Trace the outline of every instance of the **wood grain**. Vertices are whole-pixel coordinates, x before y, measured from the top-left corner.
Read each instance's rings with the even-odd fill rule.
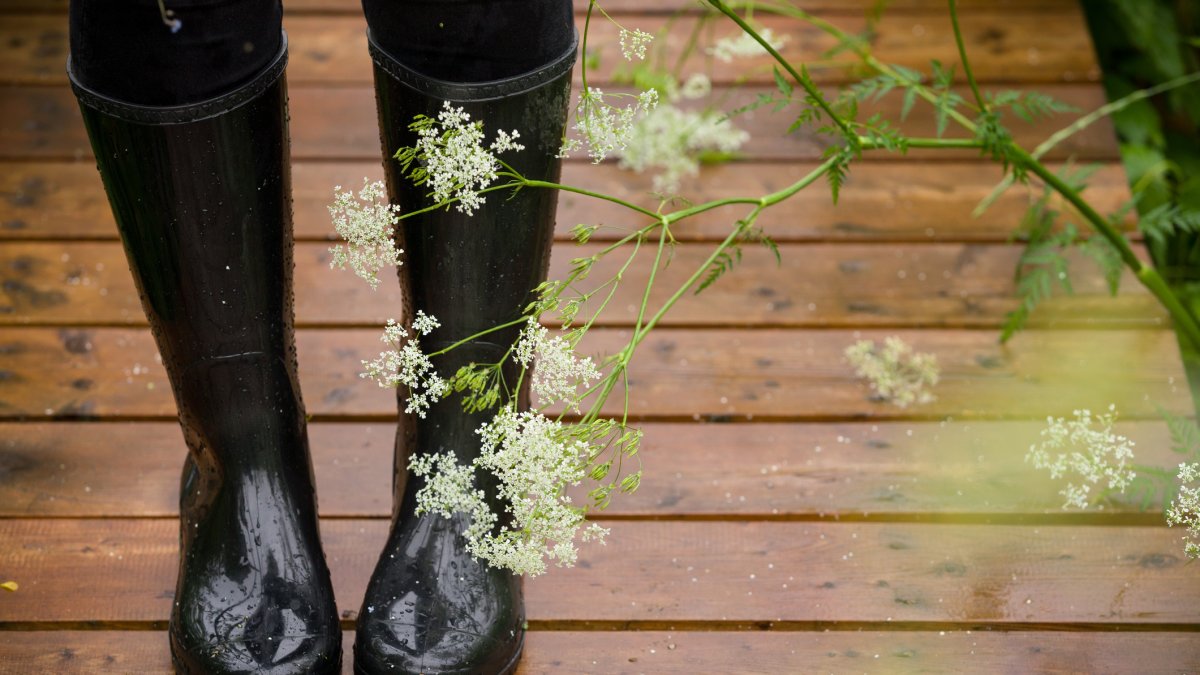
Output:
[[[378,160],[380,153],[373,89],[365,86],[332,87],[314,86],[290,88],[292,158],[300,160]],[[91,154],[73,94],[63,87],[9,86],[0,100],[0,160],[81,160]],[[739,117],[739,125],[751,135],[741,152],[746,159],[809,160],[819,157],[829,143],[829,136],[820,136],[809,126],[785,136],[794,115],[759,110]],[[1053,161],[1072,157],[1080,161],[1112,160],[1119,157],[1110,121],[1104,119],[1062,143],[1046,156]],[[1085,112],[1105,104],[1103,92],[1094,85],[1047,85],[1038,89]],[[1017,121],[1011,128],[1015,141],[1031,148],[1079,116],[1067,114],[1029,124]],[[929,106],[916,106],[906,121],[897,124],[907,134],[919,137],[936,136],[936,122]],[[877,112],[892,121],[899,121],[903,97],[894,93],[860,109],[863,119]],[[913,150],[908,153],[908,158],[965,160],[979,157],[975,150]],[[729,109],[749,103],[766,90],[749,87],[727,95]],[[956,128],[949,128],[946,137],[965,137]],[[713,97],[723,98],[727,90],[718,88]],[[876,151],[871,157],[895,157]]]
[[[1027,331],[1002,347],[994,331],[934,330],[662,330],[655,331],[641,346],[630,370],[630,413],[644,419],[815,420],[834,418],[893,418],[903,416],[973,418],[1018,417],[1038,419],[1082,408],[1101,410],[1114,403],[1126,418],[1158,417],[1158,405],[1180,414],[1190,409],[1174,335],[1168,331]],[[171,418],[176,410],[148,331],[128,329],[7,329],[0,331],[0,352],[5,358],[0,387],[0,417],[7,419]],[[298,337],[300,375],[309,413],[320,418],[343,417],[390,419],[395,409],[393,393],[358,377],[361,361],[379,352],[378,331],[366,329],[301,330]],[[938,358],[942,372],[935,403],[909,410],[873,400],[866,384],[856,378],[841,353],[858,338],[879,341],[893,334]],[[583,353],[602,355],[617,351],[628,337],[619,329],[595,329],[580,346]],[[620,414],[623,400],[617,395],[606,403],[607,414]]]
[[[1084,20],[1078,11],[1044,14],[978,11],[966,14],[960,19],[964,35],[974,46],[971,65],[979,81],[1035,83],[1097,81],[1100,75],[1086,31],[1071,30]],[[297,85],[333,83],[371,85],[372,69],[366,41],[366,23],[361,14],[342,16],[288,16],[284,23],[289,43],[288,83]],[[723,17],[713,17],[697,29],[698,18],[636,17],[625,23],[657,36],[651,56],[676,64],[693,32],[698,37],[689,71],[704,72],[715,82],[730,84],[748,77],[750,82],[770,85],[772,60],[768,54],[725,62],[705,57],[719,40],[739,36],[740,28]],[[0,24],[0,84],[66,85],[67,24],[60,15],[17,15]],[[887,14],[875,28],[872,52],[882,62],[928,72],[932,60],[947,64],[959,61],[948,14],[942,12],[927,15]],[[763,14],[758,22],[783,40],[781,54],[793,64],[807,64],[815,79],[824,82],[856,81],[860,59],[849,52],[830,58],[823,57],[837,42],[818,28],[789,18]],[[608,83],[629,66],[619,52],[618,27],[610,21],[592,21],[589,48],[600,59],[588,76],[593,85]],[[825,16],[849,34],[858,35],[868,30],[864,16]],[[577,17],[577,29],[583,33],[583,17]]]
[[[1077,12],[1076,0],[962,0],[957,4],[964,13],[976,10],[1003,9],[1025,12]],[[602,6],[610,13],[641,14],[672,13],[691,6],[680,0],[606,0]],[[356,15],[361,14],[361,2],[357,0],[288,0],[284,14],[295,15],[310,13],[340,13]],[[875,0],[804,0],[795,4],[809,11],[820,11],[849,16],[859,16],[875,6]],[[68,0],[0,0],[0,12],[26,12],[59,13],[66,11]],[[887,7],[889,12],[937,13],[945,11],[945,4],[939,0],[889,0]],[[577,13],[587,12],[588,0],[574,0],[574,8]]]
[[[903,632],[866,631],[826,632],[637,631],[601,632],[531,630],[526,635],[525,648],[517,675],[584,673],[599,675],[632,675],[645,672],[691,675],[701,663],[707,672],[761,674],[848,671],[885,674],[911,672],[975,674],[1088,672],[1092,673],[1187,672],[1200,658],[1195,634],[1156,632],[1117,633],[929,631]],[[116,671],[172,675],[165,633],[157,631],[98,631],[36,631],[13,636],[0,672],[7,675],[47,672],[69,675]],[[344,634],[343,674],[352,675],[352,630]]]
[[[825,185],[815,185],[762,214],[758,223],[778,242],[813,241],[915,241],[919,242],[1006,241],[1029,205],[1029,190],[1014,187],[978,219],[971,215],[978,202],[988,195],[1000,178],[999,167],[977,161],[917,162],[863,162],[853,166],[838,204],[833,204]],[[117,239],[117,231],[95,166],[84,162],[0,162],[0,240]],[[358,187],[363,179],[382,180],[379,159],[330,162],[299,161],[293,165],[294,224],[299,240],[328,240],[333,234],[326,207],[332,200],[333,186]],[[760,196],[786,187],[816,168],[811,162],[775,163],[749,161],[704,167],[699,177],[682,183],[680,193],[694,201]],[[621,170],[612,164],[568,163],[563,168],[563,182],[622,198],[652,209],[658,207],[649,176]],[[579,223],[604,225],[593,236],[594,241],[610,241],[642,223],[621,206],[564,192],[559,196],[558,239],[570,239],[569,230]],[[1093,175],[1086,196],[1101,213],[1113,213],[1130,198],[1122,165],[1105,162]],[[677,224],[671,230],[680,241],[723,239],[743,208],[721,208]],[[1057,172],[1063,165],[1050,164]],[[669,209],[684,208],[680,202]]]
[[[898,422],[825,424],[647,424],[637,467],[645,473],[637,492],[617,498],[599,518],[846,519],[924,519],[940,522],[964,519],[1097,518],[1101,513],[1073,514],[1061,511],[1063,484],[1023,462],[1028,447],[1039,440],[1044,423],[1006,422],[944,423]],[[174,422],[132,423],[0,423],[0,517],[165,517],[177,514],[180,467],[185,451],[180,431]],[[394,424],[314,423],[309,428],[321,513],[331,517],[390,518]],[[1121,423],[1115,431],[1135,441],[1138,464],[1170,468],[1179,462],[1163,421]],[[1133,501],[1106,503],[1103,513],[1151,523],[1160,518]]]
[[[765,246],[747,245],[740,266],[700,294],[687,294],[665,319],[663,326],[763,326],[786,327],[921,326],[997,328],[1018,304],[1012,279],[1022,248],[1015,245],[907,244],[888,247],[850,244],[782,244],[779,262]],[[9,244],[0,253],[0,325],[145,325],[145,319],[119,243],[51,243]],[[402,313],[399,286],[389,277],[374,291],[349,271],[329,270],[329,245],[302,243],[295,248],[295,285],[297,320],[301,326],[376,326]],[[1030,326],[1081,327],[1153,327],[1163,325],[1167,315],[1128,273],[1120,295],[1113,299],[1098,267],[1083,255],[1070,258],[1075,295],[1064,295],[1041,305]],[[600,315],[598,326],[633,326],[654,259],[649,248],[632,262],[608,308]],[[660,306],[710,256],[712,244],[680,244],[673,249],[670,264],[659,270],[651,297],[652,306]],[[560,243],[553,252],[550,278],[567,278],[573,258],[597,254],[603,245]],[[631,253],[632,247],[601,260],[578,290],[590,293],[614,276]]]
[[[1163,527],[979,526],[862,523],[678,522],[612,522],[608,546],[585,547],[575,568],[556,570],[525,584],[529,621],[568,627],[595,622],[664,629],[673,622],[745,625],[916,622],[1009,625],[1056,623],[1171,625],[1200,623],[1200,589],[1183,557],[1178,533]],[[0,623],[69,622],[162,622],[169,613],[176,567],[177,523],[173,520],[10,520],[0,520],[0,566],[21,588],[0,602]],[[356,612],[389,523],[378,520],[326,520],[321,528],[340,610]]]

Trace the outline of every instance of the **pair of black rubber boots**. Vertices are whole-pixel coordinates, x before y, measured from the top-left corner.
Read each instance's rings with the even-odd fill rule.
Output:
[[[194,105],[155,109],[111,100],[71,78],[142,301],[171,381],[188,450],[181,486],[181,560],[169,631],[172,657],[179,673],[337,673],[341,666],[341,627],[318,531],[317,509],[293,332],[291,212],[285,42],[271,66],[234,92]],[[354,651],[355,673],[508,673],[515,669],[523,644],[524,608],[520,578],[475,560],[465,550],[460,519],[414,514],[419,478],[407,477],[407,458],[414,453],[453,451],[464,464],[478,453],[477,429],[487,414],[467,415],[452,397],[434,404],[423,420],[401,414],[396,440],[393,526],[358,613]],[[523,190],[518,196],[494,195],[470,218],[451,208],[404,220],[397,242],[407,253],[400,274],[407,312],[434,314],[443,324],[431,338],[446,344],[518,317],[547,271],[556,202],[554,191]],[[528,177],[557,181],[575,45],[552,62],[523,76],[461,85],[428,78],[406,67],[372,44],[381,140],[390,200],[408,212],[429,205],[425,190],[406,181],[391,156],[398,147],[415,145],[408,125],[416,114],[435,116],[447,100],[493,129],[519,129],[525,148],[509,162]],[[517,327],[443,356],[434,363],[444,377],[470,362],[495,362],[516,337]]]

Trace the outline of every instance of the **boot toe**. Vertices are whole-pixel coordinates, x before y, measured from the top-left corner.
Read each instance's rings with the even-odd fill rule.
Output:
[[[182,675],[206,675],[214,673],[229,674],[296,675],[310,674],[331,675],[341,672],[341,646],[340,633],[288,633],[260,638],[235,637],[231,636],[200,642],[187,643],[172,630],[170,638],[172,658],[176,672]]]
[[[501,675],[513,672],[523,647],[524,631],[511,631],[513,635],[493,636],[462,629],[442,627],[437,628],[409,619],[394,619],[379,617],[360,621],[360,627],[354,649],[356,675],[374,675],[384,673],[419,673],[431,675]]]

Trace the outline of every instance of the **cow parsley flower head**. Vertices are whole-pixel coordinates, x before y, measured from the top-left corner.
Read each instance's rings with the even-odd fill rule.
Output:
[[[579,133],[579,139],[566,139],[558,156],[564,158],[582,146],[586,148],[587,154],[597,163],[614,153],[624,150],[628,143],[633,126],[638,119],[653,110],[658,104],[658,90],[650,89],[642,92],[635,97],[631,94],[606,94],[598,88],[589,87],[580,96],[575,108],[575,119],[572,126]],[[609,101],[621,97],[635,98],[632,104],[625,106],[615,105]]]
[[[574,505],[564,489],[579,484],[585,477],[591,449],[587,442],[579,438],[572,427],[531,412],[519,412],[504,406],[494,418],[477,430],[482,442],[479,457],[469,466],[459,465],[452,454],[418,456],[409,463],[413,472],[426,478],[425,485],[417,494],[418,512],[437,512],[448,517],[457,511],[467,513],[470,521],[464,533],[469,552],[495,566],[532,576],[545,573],[547,560],[562,566],[571,566],[577,561],[576,539],[602,541],[608,531],[595,525],[579,532],[585,520],[583,508]],[[498,500],[508,512],[507,525],[495,528],[501,517],[474,485],[474,475],[478,470],[498,477]]]
[[[703,98],[709,95],[712,90],[712,84],[710,78],[706,75],[702,73],[695,73],[688,78],[680,88],[679,93],[682,98],[693,100]]]
[[[392,348],[380,353],[379,357],[372,361],[362,361],[365,371],[359,376],[376,380],[380,387],[388,388],[407,387],[408,395],[405,413],[414,413],[423,419],[431,403],[444,397],[449,391],[449,386],[437,372],[430,358],[421,351],[419,337],[428,335],[440,325],[435,318],[418,311],[412,326],[415,335],[410,337],[408,332],[394,320],[389,319],[380,340]]]
[[[1180,463],[1177,477],[1179,485],[1176,496],[1166,511],[1166,518],[1169,526],[1181,525],[1188,531],[1184,536],[1185,544],[1185,555],[1190,558],[1200,558],[1200,463]]]
[[[622,27],[619,32],[619,42],[621,51],[624,58],[629,61],[638,60],[644,60],[647,46],[653,39],[653,35],[637,29],[631,31]]]
[[[701,156],[707,153],[734,153],[750,138],[748,133],[734,126],[727,117],[713,110],[694,111],[682,109],[671,103],[661,104],[637,121],[633,126],[626,146],[620,153],[620,167],[638,172],[655,171],[653,186],[656,191],[664,193],[677,192],[682,177],[698,175]]]
[[[748,33],[743,32],[735,37],[723,38],[719,40],[711,47],[705,51],[719,61],[726,63],[732,62],[735,58],[754,57],[768,53],[759,42]],[[779,50],[790,38],[786,35],[776,36],[770,28],[765,28],[757,32],[772,48]]]
[[[912,347],[899,338],[894,336],[885,339],[883,346],[877,349],[872,340],[861,340],[846,349],[844,354],[859,376],[866,379],[877,397],[903,408],[915,403],[920,404],[932,402],[936,397],[927,389],[936,385],[939,380],[939,369],[936,357],[932,354],[914,352]]]
[[[344,269],[347,265],[374,289],[379,285],[378,272],[385,267],[401,265],[400,255],[403,251],[395,246],[394,229],[398,219],[399,206],[387,204],[385,187],[381,181],[372,183],[364,177],[364,185],[357,195],[351,191],[341,192],[341,186],[334,187],[335,201],[328,208],[336,232],[347,243],[347,247],[337,246],[330,249],[332,256],[330,267]]]
[[[409,128],[417,134],[416,146],[399,150],[395,157],[402,163],[403,169],[416,185],[429,184],[431,199],[438,204],[456,201],[455,209],[471,216],[486,200],[480,193],[496,180],[500,164],[495,154],[502,152],[523,150],[524,146],[516,142],[519,137],[518,131],[506,132],[500,129],[490,147],[485,145],[484,129],[482,121],[471,121],[470,115],[461,107],[456,108],[446,101],[435,119],[419,114]]]
[[[1052,480],[1074,473],[1080,482],[1071,481],[1060,493],[1065,497],[1064,509],[1072,507],[1083,509],[1091,505],[1091,487],[1104,483],[1108,489],[1123,492],[1137,475],[1127,464],[1133,459],[1134,442],[1111,431],[1117,416],[1115,406],[1109,406],[1109,412],[1095,416],[1087,409],[1073,411],[1074,419],[1047,417],[1047,428],[1041,431],[1041,442],[1031,445],[1025,459],[1037,469],[1049,469]]]
[[[526,367],[533,365],[531,388],[539,406],[544,406],[560,400],[578,412],[578,389],[580,385],[587,386],[601,375],[590,357],[579,359],[576,355],[572,344],[561,336],[550,337],[548,329],[540,325],[535,318],[531,317],[514,348],[514,359]]]

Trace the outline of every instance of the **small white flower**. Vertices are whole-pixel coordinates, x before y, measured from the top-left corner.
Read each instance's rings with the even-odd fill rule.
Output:
[[[621,27],[619,34],[619,41],[621,52],[625,59],[631,61],[644,59],[647,46],[653,39],[653,35],[640,30],[636,30],[630,31]]]
[[[706,50],[708,54],[720,61],[727,63],[732,62],[735,58],[760,56],[767,53],[760,43],[748,33],[742,32],[738,36],[719,40],[711,47]],[[787,35],[776,36],[770,28],[763,28],[758,34],[777,51],[790,39]]]
[[[418,135],[413,159],[420,160],[423,166],[409,173],[418,184],[429,183],[432,201],[440,203],[456,200],[456,209],[471,216],[486,200],[480,192],[495,182],[500,165],[494,153],[523,150],[524,146],[514,141],[519,137],[518,131],[506,132],[500,130],[491,146],[484,147],[483,122],[472,122],[469,114],[461,107],[455,108],[447,100],[435,120],[420,117],[412,127]]]
[[[414,473],[426,478],[425,485],[417,494],[418,512],[436,512],[448,516],[456,512],[467,513],[471,520],[464,533],[471,553],[495,566],[534,576],[545,572],[548,560],[567,567],[578,560],[574,542],[585,520],[583,508],[574,506],[565,489],[583,481],[591,447],[576,436],[576,429],[532,412],[518,413],[506,406],[478,430],[481,440],[480,456],[469,466],[459,465],[451,453],[414,457],[409,464]],[[475,473],[487,472],[499,478],[499,500],[512,525],[495,529],[501,517],[474,485]],[[602,541],[609,531],[593,524],[580,535],[581,541]]]
[[[658,105],[658,93],[653,88],[640,93],[632,105],[622,107],[614,105],[605,99],[619,97],[632,97],[627,94],[606,95],[599,88],[589,87],[580,97],[575,108],[575,120],[573,124],[587,150],[588,155],[597,163],[605,159],[608,155],[624,150],[628,143],[632,128],[636,120],[648,113]],[[565,157],[581,145],[579,140],[567,139],[558,156]]]
[[[932,402],[936,397],[927,389],[936,385],[939,380],[939,369],[935,355],[925,353],[915,353],[910,346],[897,337],[893,336],[885,339],[882,349],[877,349],[873,341],[862,340],[847,348],[844,353],[846,358],[860,377],[865,378],[880,399],[889,401],[902,408],[915,403],[922,404]]]
[[[427,336],[435,329],[440,327],[441,325],[435,317],[426,314],[422,311],[418,309],[413,324],[413,330],[423,336]]]
[[[378,272],[385,267],[401,265],[400,250],[395,246],[394,229],[398,219],[399,206],[386,204],[386,191],[382,182],[371,183],[364,177],[364,185],[357,195],[350,191],[340,192],[341,186],[335,187],[335,201],[328,208],[335,230],[347,243],[347,247],[338,246],[331,248],[331,268],[343,269],[348,265],[360,277],[367,281],[374,290],[379,284]]]
[[[586,386],[601,376],[590,356],[582,359],[577,358],[572,345],[561,336],[550,337],[548,329],[540,325],[535,318],[531,317],[514,348],[514,359],[526,367],[534,364],[530,387],[540,407],[561,400],[578,411],[577,391],[580,385]]]
[[[699,99],[709,95],[712,90],[712,85],[709,77],[701,73],[695,73],[688,78],[680,89],[680,95],[686,99]]]
[[[653,181],[654,190],[664,193],[677,192],[682,177],[698,175],[701,155],[708,152],[729,153],[737,151],[749,138],[749,134],[737,128],[724,116],[712,110],[697,111],[685,111],[670,103],[659,105],[634,124],[625,147],[620,153],[620,167],[639,172],[656,171]]]
[[[1185,555],[1190,558],[1200,558],[1200,485],[1189,485],[1200,481],[1200,463],[1180,463],[1177,476],[1179,487],[1176,495],[1166,512],[1166,519],[1169,526],[1183,526],[1188,530],[1183,538],[1185,542]]]
[[[1085,509],[1092,503],[1091,488],[1104,482],[1108,489],[1123,492],[1137,475],[1126,464],[1133,459],[1134,442],[1112,431],[1116,416],[1115,406],[1110,406],[1108,413],[1093,416],[1090,410],[1075,410],[1073,420],[1047,417],[1047,428],[1041,432],[1042,441],[1030,447],[1025,460],[1036,468],[1049,470],[1052,480],[1074,473],[1081,482],[1071,482],[1060,492],[1065,498],[1064,509],[1071,507]]]
[[[409,338],[409,333],[393,320],[389,319],[380,340],[393,348],[382,352],[375,361],[363,361],[364,371],[359,377],[375,379],[381,388],[408,387],[408,395],[405,413],[414,413],[423,419],[431,403],[444,397],[449,391],[449,385],[437,372],[429,357],[422,352],[417,337]],[[440,325],[435,318],[418,312],[412,328],[419,335],[427,335]]]

